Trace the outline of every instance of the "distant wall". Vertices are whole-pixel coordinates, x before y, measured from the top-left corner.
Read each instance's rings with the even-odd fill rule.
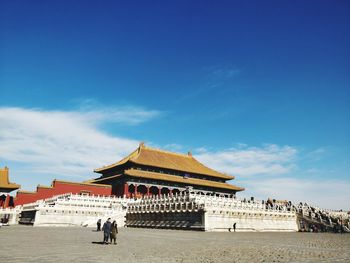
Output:
[[[293,232],[298,231],[297,218],[295,212],[288,212],[252,210],[235,210],[237,211],[231,210],[209,209],[207,208],[205,215],[205,231],[233,231],[233,224],[236,223],[236,231],[240,232],[244,231],[271,232],[279,231],[284,232]]]
[[[100,209],[93,209],[89,208],[83,209],[77,209],[77,207],[67,208],[69,207],[58,207],[54,206],[52,207],[44,206],[46,207],[41,207],[36,211],[34,226],[82,226],[95,227],[98,219],[102,219],[102,222],[105,222],[109,217],[112,221],[116,220],[118,227],[124,227],[125,221],[126,209],[122,209],[121,205],[117,210],[115,207],[112,209],[105,209],[104,211]]]
[[[51,187],[39,186],[37,187],[37,191],[33,192],[22,191],[18,191],[14,201],[15,206],[21,205],[34,202],[41,199],[46,199],[51,197],[57,195],[68,193],[78,194],[82,193],[86,193],[96,195],[107,195],[107,196],[112,194],[112,189],[110,185],[100,185],[84,183],[79,183],[54,180]]]

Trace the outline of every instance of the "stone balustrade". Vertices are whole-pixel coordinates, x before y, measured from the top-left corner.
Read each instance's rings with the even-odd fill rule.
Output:
[[[190,228],[196,227],[204,230],[213,231],[227,230],[232,227],[233,222],[239,221],[239,229],[245,231],[273,230],[282,231],[297,231],[296,218],[296,213],[287,207],[279,206],[266,206],[265,202],[261,201],[248,200],[240,200],[234,197],[213,196],[200,194],[192,192],[185,192],[178,195],[171,196],[167,195],[134,200],[129,202],[127,213],[127,225],[135,227],[180,227]]]
[[[338,224],[340,218],[349,220],[349,216],[346,212],[321,209],[305,203],[294,204],[290,202],[283,203],[251,199],[241,199],[234,197],[205,194],[191,191],[184,191],[179,193],[155,196],[145,196],[139,199],[110,196],[70,194],[64,194],[16,207],[13,213],[28,212],[28,222],[33,222],[30,218],[37,212],[35,221],[37,225],[48,225],[56,221],[57,224],[71,223],[75,225],[90,221],[84,225],[94,225],[97,218],[113,217],[118,218],[120,226],[124,225],[125,218],[128,226],[139,227],[153,227],[199,229],[214,231],[227,230],[232,226],[233,222],[237,222],[237,229],[241,231],[295,231],[299,228],[295,224],[297,216],[316,222],[331,226]],[[0,215],[7,212],[0,210]]]
[[[105,220],[109,217],[117,221],[120,226],[124,226],[127,204],[131,200],[123,197],[92,195],[66,194],[52,197],[47,199],[39,200],[31,204],[26,204],[21,207],[21,217],[20,222],[25,223],[34,224],[34,226],[45,226],[52,225],[59,226],[76,225],[95,226],[97,219],[101,218]]]

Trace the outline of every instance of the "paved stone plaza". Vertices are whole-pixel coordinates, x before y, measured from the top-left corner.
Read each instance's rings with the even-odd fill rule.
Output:
[[[140,229],[124,228],[120,229],[118,237],[118,245],[102,245],[98,243],[102,240],[102,233],[90,228],[35,228],[28,226],[11,226],[0,228],[0,254],[1,262],[34,262],[38,263],[61,262],[175,262],[350,262],[350,235],[346,234],[284,233],[219,233],[166,230]]]

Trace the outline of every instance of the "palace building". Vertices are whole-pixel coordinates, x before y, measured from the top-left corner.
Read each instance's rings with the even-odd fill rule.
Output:
[[[236,198],[236,193],[245,189],[228,183],[234,177],[214,170],[204,165],[195,159],[191,153],[181,154],[147,147],[142,142],[136,150],[118,162],[96,169],[95,172],[101,174],[98,178],[84,182],[74,182],[58,180],[54,180],[50,186],[38,185],[36,191],[17,191],[16,197],[11,197],[8,193],[21,187],[9,181],[8,167],[0,169],[0,226],[5,224],[32,224],[36,226],[94,226],[98,219],[104,219],[111,218],[117,221],[119,226],[157,228],[182,229],[213,231],[230,231],[233,224],[237,225],[237,231],[291,231],[306,230],[311,226],[316,226],[320,229],[333,229],[339,225],[340,220],[347,220],[343,226],[345,230],[349,232],[349,213],[341,211],[336,212],[324,210],[310,206],[305,203],[294,204],[289,201],[257,200],[253,198],[249,200]]]
[[[233,176],[224,174],[207,167],[195,159],[190,152],[187,154],[182,154],[170,152],[148,147],[141,143],[137,149],[129,155],[118,162],[96,169],[95,172],[102,175],[94,180],[87,181],[90,183],[99,184],[112,185],[112,194],[118,196],[132,197],[137,198],[152,195],[175,194],[185,190],[190,186],[193,190],[207,194],[226,196],[234,196],[237,192],[245,189],[226,182],[235,178]]]
[[[9,180],[9,171],[8,167],[3,167],[5,168],[0,168],[0,208],[13,207],[14,205],[13,197],[9,195],[9,193],[20,188],[20,185],[13,183],[12,184]]]
[[[17,192],[15,197],[8,195],[10,191],[17,190],[21,186],[9,182],[8,171],[7,167],[0,169],[0,193],[0,208],[16,206],[31,203],[54,196],[68,193],[77,194],[99,195],[123,197],[130,198],[139,198],[144,196],[159,195],[174,195],[190,188],[199,193],[210,195],[225,196],[235,196],[236,192],[244,190],[245,189],[226,182],[235,178],[234,177],[214,170],[205,166],[194,158],[191,153],[185,154],[170,152],[148,147],[147,148],[142,142],[136,150],[118,162],[95,170],[93,171],[102,175],[98,178],[82,182],[77,182],[58,180],[55,179],[50,186],[38,185],[35,191],[26,191],[21,189]]]

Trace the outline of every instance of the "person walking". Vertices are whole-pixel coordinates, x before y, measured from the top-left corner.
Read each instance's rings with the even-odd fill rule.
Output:
[[[233,229],[235,233],[236,231],[236,221],[233,225]]]
[[[116,221],[114,220],[111,226],[110,240],[111,244],[113,240],[115,245],[117,244],[116,242],[116,238],[118,233],[118,229]]]
[[[340,233],[343,234],[343,225],[342,216],[340,219]]]
[[[103,242],[104,244],[108,244],[108,240],[111,232],[111,224],[110,220],[112,219],[108,218],[106,222],[104,224],[102,228],[104,236]]]
[[[101,231],[101,219],[98,219],[97,224],[97,231]]]

